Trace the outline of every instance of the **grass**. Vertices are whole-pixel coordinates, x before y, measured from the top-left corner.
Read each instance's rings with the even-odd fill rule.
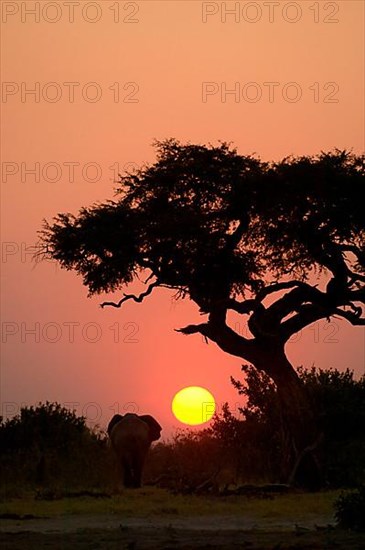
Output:
[[[120,495],[114,495],[109,498],[94,498],[90,497],[66,498],[50,501],[36,500],[31,493],[20,499],[14,499],[0,503],[0,514],[16,514],[20,515],[31,514],[37,517],[53,517],[78,514],[117,514],[123,517],[137,517],[141,518],[153,516],[165,517],[170,516],[178,516],[182,517],[222,515],[226,516],[239,515],[261,519],[277,521],[299,522],[305,519],[309,521],[322,516],[333,517],[333,502],[339,496],[339,491],[333,491],[318,493],[304,493],[279,495],[272,499],[252,498],[245,496],[213,497],[188,495],[173,495],[165,490],[149,487],[138,490],[124,490]]]
[[[362,550],[365,546],[365,535],[339,529],[327,528],[328,524],[334,524],[333,504],[340,491],[331,491],[312,494],[304,493],[278,495],[271,499],[243,496],[214,497],[186,495],[173,495],[166,490],[148,487],[137,490],[126,490],[109,498],[77,497],[49,501],[35,499],[34,493],[0,503],[0,514],[14,514],[53,518],[56,523],[44,531],[47,522],[31,522],[33,526],[29,530],[27,521],[4,522],[15,525],[14,532],[0,531],[0,546],[12,550],[37,550],[68,547],[74,550],[119,550],[123,548],[140,548],[146,550],[181,548],[186,550],[209,549],[229,550],[248,547],[252,550],[272,550],[277,547],[283,550],[332,550],[339,547],[348,550]],[[128,526],[122,519],[129,518],[147,518],[144,525]],[[242,527],[224,529],[228,519],[233,519],[237,527],[243,518]],[[179,528],[173,527],[174,521],[183,519]],[[201,522],[201,528],[196,526],[204,516],[208,522]],[[113,527],[110,526],[110,518],[114,518]],[[315,524],[322,528],[316,529]]]

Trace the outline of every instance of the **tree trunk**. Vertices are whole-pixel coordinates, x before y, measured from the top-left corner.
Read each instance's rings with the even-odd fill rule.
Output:
[[[280,401],[283,426],[283,430],[286,436],[287,442],[283,450],[282,464],[285,481],[309,490],[317,490],[322,486],[321,445],[322,436],[318,425],[316,411],[309,395],[294,369],[286,357],[283,349],[262,347],[266,350],[253,366],[267,373],[274,381],[277,387],[278,395]]]
[[[276,384],[281,407],[284,430],[288,435],[289,442],[288,449],[282,459],[283,467],[287,481],[312,490],[318,490],[322,484],[321,465],[319,450],[321,439],[320,429],[316,422],[317,417],[313,404],[297,374],[285,355],[285,343],[279,331],[278,335],[269,332],[264,327],[260,327],[257,319],[249,327],[255,338],[248,340],[242,337],[226,325],[226,308],[217,308],[209,313],[209,322],[199,325],[190,325],[180,330],[185,334],[191,334],[199,332],[216,343],[223,351],[250,362],[259,370],[263,371],[271,377]]]

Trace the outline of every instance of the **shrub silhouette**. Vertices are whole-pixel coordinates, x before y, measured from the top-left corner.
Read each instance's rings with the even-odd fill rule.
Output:
[[[46,402],[35,407],[25,407],[21,408],[20,414],[9,420],[2,421],[0,425],[0,457],[4,478],[3,489],[13,491],[19,488],[41,486],[66,487],[77,486],[90,487],[104,485],[106,481],[106,473],[111,469],[107,467],[108,457],[106,451],[105,440],[101,434],[89,429],[83,417],[78,417],[74,411],[70,411],[59,404]]]
[[[320,428],[324,436],[323,443],[323,470],[324,484],[333,487],[355,486],[365,481],[365,434],[363,428],[365,424],[365,375],[355,381],[353,371],[347,369],[343,372],[333,369],[325,370],[316,368],[306,369],[299,367],[298,374],[317,413]],[[261,453],[267,457],[267,468],[281,478],[280,463],[282,454],[286,452],[287,441],[285,431],[281,429],[282,423],[280,404],[275,385],[271,379],[251,366],[243,366],[242,369],[246,377],[246,384],[232,378],[232,382],[240,394],[246,397],[247,403],[241,410],[247,423],[252,422],[252,437],[258,439],[255,447],[261,446]]]
[[[356,491],[348,494],[342,494],[335,503],[335,516],[338,525],[343,528],[361,531],[365,531],[365,485]]]
[[[267,375],[250,366],[244,366],[245,382],[233,381],[240,394],[247,399],[241,410],[241,417],[237,418],[230,410],[228,405],[223,406],[222,414],[215,416],[209,428],[196,432],[182,431],[168,444],[161,444],[152,450],[147,469],[149,481],[157,480],[170,488],[186,491],[203,486],[218,490],[231,483],[276,483],[285,481],[281,459],[288,443],[285,432],[282,428],[281,409],[275,385]],[[305,388],[318,411],[318,416],[324,435],[324,486],[329,487],[355,487],[365,482],[365,435],[363,429],[365,422],[365,377],[355,381],[352,371],[347,370],[343,372],[333,369],[326,371],[314,368],[307,370],[299,367],[298,372]]]

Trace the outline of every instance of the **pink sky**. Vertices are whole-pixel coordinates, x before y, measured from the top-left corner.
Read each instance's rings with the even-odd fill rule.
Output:
[[[75,7],[73,23],[67,2],[41,2],[37,16],[25,11],[34,8],[35,2],[2,2],[2,270],[2,353],[1,394],[2,414],[11,416],[22,405],[46,400],[75,405],[78,412],[104,425],[119,405],[120,412],[135,405],[140,412],[154,414],[168,431],[178,424],[169,409],[174,392],[187,385],[204,385],[214,394],[219,405],[228,400],[233,408],[239,401],[228,376],[239,377],[241,361],[226,355],[212,344],[206,345],[199,336],[184,337],[173,330],[200,318],[193,302],[172,302],[170,292],[158,290],[143,304],[126,303],[121,310],[98,308],[101,298],[88,299],[80,278],[47,261],[34,266],[31,253],[44,217],[50,220],[57,212],[77,212],[80,207],[113,197],[114,175],[130,163],[154,162],[153,139],[173,138],[202,143],[232,140],[241,154],[257,153],[265,161],[291,155],[313,154],[336,147],[364,151],[364,3],[359,1],[331,2],[217,2],[148,0],[136,2],[119,2],[119,23],[115,2],[82,2]],[[329,327],[325,321],[307,329],[286,349],[294,365],[351,368],[359,375],[364,373],[365,328],[354,328],[336,319]],[[74,102],[70,102],[70,89],[74,90]],[[237,9],[231,16],[223,9]],[[37,94],[25,93],[33,88]]]

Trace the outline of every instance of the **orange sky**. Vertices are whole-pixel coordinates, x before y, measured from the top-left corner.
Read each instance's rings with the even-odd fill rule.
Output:
[[[69,2],[39,2],[39,13],[31,14],[36,2],[2,2],[2,320],[2,365],[1,388],[2,414],[11,415],[23,404],[33,404],[41,400],[76,403],[77,411],[104,424],[119,404],[119,412],[133,405],[142,412],[154,414],[167,429],[178,424],[169,410],[173,394],[185,385],[205,385],[216,397],[218,405],[227,400],[234,406],[237,396],[228,379],[231,374],[239,378],[240,360],[226,355],[212,344],[206,346],[199,336],[185,337],[172,330],[199,319],[196,307],[190,302],[172,303],[170,293],[161,289],[142,305],[127,302],[121,310],[98,309],[99,298],[89,299],[80,279],[49,262],[34,266],[30,256],[43,218],[51,219],[57,212],[70,211],[113,197],[114,175],[130,163],[153,162],[152,140],[170,137],[197,142],[233,141],[241,154],[256,153],[267,160],[337,148],[351,148],[358,153],[364,150],[364,3],[360,1],[328,2],[218,2],[145,0],[137,2],[75,2],[73,18]],[[308,329],[287,347],[289,356],[295,365],[352,368],[360,375],[364,372],[364,328],[353,328],[338,320],[328,327],[324,321]],[[25,93],[34,88],[37,94]]]

